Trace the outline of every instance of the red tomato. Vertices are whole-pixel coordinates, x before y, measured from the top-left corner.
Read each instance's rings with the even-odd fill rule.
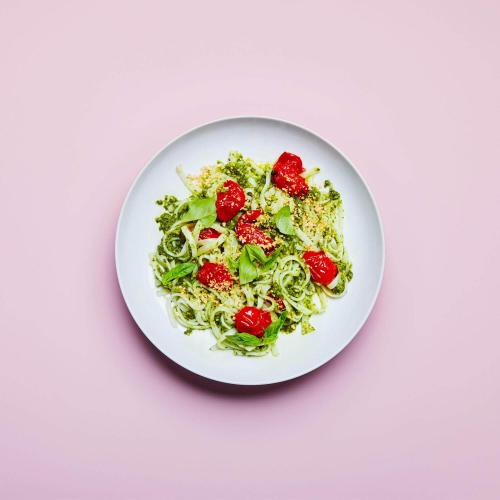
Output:
[[[275,185],[280,189],[287,191],[290,196],[304,198],[308,193],[309,188],[305,179],[300,174],[305,171],[300,157],[291,153],[283,152],[273,167],[272,180]]]
[[[330,284],[338,274],[338,269],[336,263],[329,259],[324,252],[306,251],[303,255],[304,260],[309,267],[313,281],[325,285]]]
[[[207,228],[200,231],[198,239],[201,240],[212,239],[220,237],[220,233],[214,229],[211,228]]]
[[[271,251],[274,247],[274,242],[271,237],[266,234],[260,229],[251,223],[244,223],[236,225],[236,233],[239,240],[242,244],[253,244],[261,246],[265,251]]]
[[[298,156],[288,152],[283,152],[274,165],[273,170],[277,173],[281,173],[285,174],[290,173],[295,173],[299,174],[305,171],[303,166],[301,158]]]
[[[221,221],[225,222],[231,220],[244,206],[246,198],[243,190],[239,184],[232,180],[228,180],[223,184],[225,190],[217,193],[216,206],[217,217]]]
[[[264,336],[264,330],[272,323],[270,312],[250,306],[245,306],[235,316],[236,327],[239,332],[246,333],[260,337]]]
[[[260,210],[251,210],[242,214],[238,220],[238,224],[241,223],[254,222],[256,221],[258,217],[262,215],[262,211]]]
[[[261,246],[267,253],[273,250],[275,245],[271,237],[266,234],[253,223],[263,212],[259,210],[252,210],[246,212],[240,216],[236,225],[235,230],[239,241],[243,244],[253,244]]]
[[[228,269],[224,265],[207,262],[198,270],[197,279],[206,286],[220,291],[232,288],[232,277]]]
[[[293,197],[304,198],[308,194],[309,188],[307,183],[305,179],[299,174],[295,172],[275,172],[272,176],[272,181],[274,185],[280,189],[285,190],[289,195]]]

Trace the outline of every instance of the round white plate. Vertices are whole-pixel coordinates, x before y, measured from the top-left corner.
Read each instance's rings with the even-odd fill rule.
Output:
[[[255,385],[275,383],[295,378],[316,369],[334,357],[351,341],[363,325],[372,309],[380,288],[384,263],[384,242],[381,221],[374,201],[367,186],[353,165],[333,146],[315,134],[299,126],[276,119],[256,117],[239,117],[216,121],[199,127],[186,133],[169,144],[142,170],[133,184],[124,202],[118,222],[115,253],[118,278],[125,301],[134,319],[149,340],[169,358],[190,371],[211,379],[232,384]],[[168,316],[164,298],[158,297],[148,258],[161,238],[154,219],[162,210],[154,201],[169,193],[184,198],[189,194],[175,172],[176,165],[183,165],[187,173],[196,173],[202,166],[226,159],[230,150],[237,150],[259,162],[274,161],[284,150],[300,155],[306,168],[320,165],[321,171],[316,180],[330,179],[342,196],[345,212],[344,228],[345,244],[353,264],[354,277],[345,296],[329,302],[326,313],[311,318],[317,332],[305,336],[297,332],[290,335],[281,335],[278,342],[279,355],[254,358],[235,356],[229,351],[209,351],[215,340],[209,331],[194,332],[190,337],[183,334],[183,328],[173,326]]]

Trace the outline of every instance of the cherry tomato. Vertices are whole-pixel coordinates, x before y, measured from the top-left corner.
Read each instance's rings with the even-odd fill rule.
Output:
[[[299,174],[305,171],[300,157],[294,154],[287,152],[283,152],[274,165],[273,170],[277,173],[281,173],[285,174],[290,173],[295,173]]]
[[[336,263],[329,259],[324,252],[306,251],[303,255],[304,260],[309,267],[313,281],[325,285],[330,284],[338,274],[338,269]]]
[[[284,190],[292,197],[304,198],[308,194],[309,188],[307,183],[305,179],[299,174],[295,172],[275,172],[272,176],[272,181],[277,188]]]
[[[267,253],[271,252],[275,246],[274,242],[271,237],[265,233],[253,223],[262,213],[260,210],[252,210],[246,212],[240,216],[236,225],[235,230],[239,241],[243,244],[253,244],[261,246]]]
[[[246,333],[260,337],[264,336],[264,331],[272,323],[270,312],[251,306],[244,306],[235,316],[236,327],[239,332]]]
[[[210,228],[207,228],[200,231],[198,239],[200,240],[213,239],[220,237],[220,233],[214,229]]]
[[[242,214],[238,220],[238,224],[241,223],[254,222],[256,221],[258,217],[262,215],[262,211],[260,210],[251,210]]]
[[[227,290],[233,287],[232,277],[228,269],[224,266],[225,265],[207,262],[198,270],[197,277],[198,281],[208,287],[218,290]]]
[[[264,250],[268,251],[272,251],[274,247],[274,242],[271,237],[266,234],[260,229],[251,223],[243,223],[236,226],[236,233],[239,241],[243,244],[253,244],[261,246]]]
[[[226,222],[230,220],[243,208],[246,199],[244,191],[239,184],[231,180],[227,180],[223,186],[226,189],[217,193],[216,204],[216,208],[217,216],[220,221]]]
[[[309,188],[305,179],[300,175],[304,170],[301,158],[298,156],[288,152],[284,152],[278,159],[273,167],[272,178],[273,183],[280,189],[287,191],[290,196],[304,198],[308,193]]]

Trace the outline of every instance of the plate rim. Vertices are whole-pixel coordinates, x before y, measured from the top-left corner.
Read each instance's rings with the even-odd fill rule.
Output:
[[[121,294],[129,313],[145,338],[163,355],[176,364],[189,371],[208,380],[239,386],[250,386],[271,385],[296,379],[314,371],[331,361],[343,351],[354,339],[363,327],[372,312],[381,290],[385,269],[386,249],[384,229],[379,207],[368,184],[356,166],[346,154],[330,141],[311,129],[291,121],[270,116],[260,115],[237,115],[218,118],[193,127],[175,137],[157,151],[143,166],[136,175],[126,194],[121,206],[115,231],[115,242],[114,246],[115,260],[115,268],[119,287]],[[361,181],[365,188],[373,205],[380,230],[381,246],[381,265],[380,272],[375,293],[368,309],[358,327],[351,337],[343,343],[336,353],[327,359],[319,362],[308,368],[290,376],[273,379],[265,382],[237,382],[221,377],[210,376],[189,366],[168,354],[158,347],[145,332],[135,315],[127,300],[122,283],[118,255],[118,242],[125,210],[132,193],[148,167],[169,147],[186,136],[206,127],[223,122],[237,121],[239,120],[261,120],[280,123],[297,128],[320,139],[335,151],[349,164]]]

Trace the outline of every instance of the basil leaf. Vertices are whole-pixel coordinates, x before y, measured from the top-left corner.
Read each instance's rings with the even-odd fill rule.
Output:
[[[271,343],[276,341],[279,332],[281,328],[282,328],[287,317],[287,311],[283,311],[277,320],[276,320],[269,325],[264,332],[264,339],[265,343]]]
[[[261,271],[265,272],[271,269],[274,265],[279,255],[279,249],[275,250],[270,257],[266,256],[263,250],[260,246],[252,244],[248,244],[243,247],[239,261],[239,275],[241,284],[246,284],[256,279],[259,275]],[[255,263],[257,261],[261,263],[261,268],[257,267]]]
[[[238,270],[239,264],[239,259],[234,260],[230,258],[227,258],[228,267],[233,274]]]
[[[206,216],[200,219],[200,221],[202,225],[203,228],[207,228],[211,226],[216,220],[217,216],[215,212],[214,213]]]
[[[203,227],[207,227],[214,223],[216,219],[215,197],[211,198],[198,198],[191,200],[188,204],[188,210],[182,217],[179,222],[187,222],[197,220],[201,220]]]
[[[271,270],[280,254],[280,248],[278,248],[268,257],[266,262],[265,263],[262,267],[262,271],[267,272],[265,271]]]
[[[263,250],[260,246],[253,244],[246,244],[245,247],[247,251],[249,256],[252,260],[252,261],[257,260],[263,264],[265,264],[268,260]]]
[[[241,284],[245,284],[250,282],[257,278],[259,274],[259,272],[248,252],[247,245],[245,245],[242,250],[241,255],[239,259],[239,278]]]
[[[257,346],[261,344],[261,339],[253,335],[246,333],[240,333],[238,334],[230,335],[226,337],[226,339],[239,344],[250,346]]]
[[[284,206],[275,214],[274,219],[276,225],[278,229],[282,234],[289,235],[295,235],[295,231],[292,220],[291,215],[290,206]]]
[[[169,282],[175,279],[186,276],[192,273],[196,268],[196,264],[192,263],[183,263],[176,266],[167,272],[162,275],[161,280],[162,284],[165,285]]]

